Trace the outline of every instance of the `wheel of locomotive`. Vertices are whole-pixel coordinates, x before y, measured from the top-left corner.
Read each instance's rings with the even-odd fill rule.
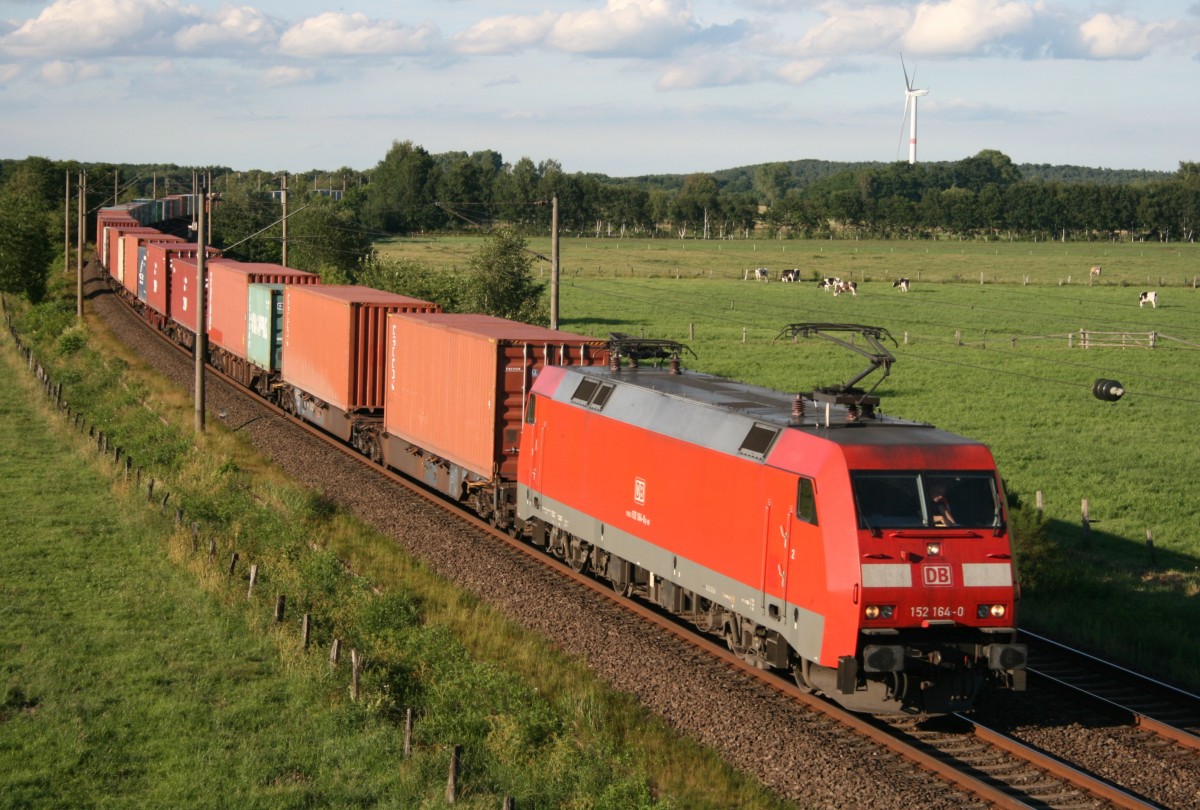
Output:
[[[566,537],[564,532],[558,527],[553,527],[548,534],[547,540],[546,551],[558,559],[565,559],[566,553]]]
[[[810,693],[815,691],[815,687],[811,682],[809,674],[811,663],[806,658],[792,663],[791,670],[795,682],[800,689]]]
[[[570,567],[578,573],[583,573],[587,570],[589,561],[591,554],[591,546],[587,543],[573,536],[568,543],[567,556],[567,561]]]
[[[700,630],[704,632],[709,632],[716,629],[719,624],[720,618],[720,611],[716,607],[712,601],[703,597],[697,597],[693,623]]]

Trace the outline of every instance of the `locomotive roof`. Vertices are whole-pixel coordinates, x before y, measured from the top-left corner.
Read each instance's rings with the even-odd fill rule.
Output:
[[[601,407],[605,415],[627,422],[642,425],[663,433],[696,437],[731,427],[728,415],[733,414],[745,417],[742,429],[754,423],[800,430],[839,444],[905,445],[920,444],[979,444],[974,441],[923,423],[887,416],[878,412],[850,423],[845,406],[815,402],[807,394],[804,399],[804,413],[796,424],[791,421],[794,395],[705,373],[690,371],[673,374],[662,368],[623,368],[615,372],[604,366],[569,368],[571,372],[600,380],[613,381],[618,387]],[[555,397],[580,403],[574,396],[575,386],[569,383]],[[685,415],[680,409],[697,409]],[[705,411],[714,418],[704,418]]]

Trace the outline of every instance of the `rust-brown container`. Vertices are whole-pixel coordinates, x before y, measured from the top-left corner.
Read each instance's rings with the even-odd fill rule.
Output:
[[[301,284],[318,284],[320,279],[316,274],[267,263],[245,263],[226,258],[207,260],[208,291],[206,315],[208,341],[243,360],[247,358],[247,332],[249,297],[249,285],[254,283]]]
[[[283,353],[281,374],[285,382],[343,412],[378,410],[383,407],[388,312],[440,313],[440,306],[431,302],[361,286],[360,285],[287,285],[284,294]]]
[[[442,314],[423,316],[389,316],[387,390],[384,424],[391,453],[405,452],[393,442],[394,437],[487,479],[496,474],[515,480],[520,435],[529,388],[544,366],[597,365],[608,362],[605,341],[486,315],[470,314]]]

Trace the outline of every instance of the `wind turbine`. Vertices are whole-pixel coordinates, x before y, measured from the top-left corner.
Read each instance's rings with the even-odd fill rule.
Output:
[[[910,79],[901,53],[902,68],[904,72],[906,89],[904,114],[901,131],[903,134],[903,127],[904,119],[909,117],[909,107],[911,102],[910,134],[909,143],[909,157],[908,161],[911,165],[916,163],[917,136],[917,101],[919,97],[928,95],[929,89],[914,89],[915,69]]]

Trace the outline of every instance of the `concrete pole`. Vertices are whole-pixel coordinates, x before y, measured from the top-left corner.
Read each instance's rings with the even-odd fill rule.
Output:
[[[70,207],[71,201],[70,178],[71,173],[68,169],[65,173],[66,177],[65,190],[64,219],[64,274],[69,273],[70,235]]]
[[[287,176],[286,172],[282,175],[281,182],[282,222],[282,250],[281,265],[288,268],[288,203]]]
[[[551,261],[552,267],[550,287],[550,328],[557,329],[559,317],[559,278],[560,274],[559,253],[559,210],[558,206],[559,200],[557,192],[553,192],[552,199],[551,246]]]
[[[77,318],[81,320],[83,316],[83,285],[82,281],[84,236],[86,201],[86,172],[80,170],[79,177],[79,194],[77,232]]]
[[[197,244],[196,310],[197,324],[195,334],[195,401],[194,412],[196,433],[203,433],[205,429],[205,363],[207,336],[206,331],[206,295],[205,282],[206,236],[205,230],[208,201],[207,189],[202,188],[199,200]]]

